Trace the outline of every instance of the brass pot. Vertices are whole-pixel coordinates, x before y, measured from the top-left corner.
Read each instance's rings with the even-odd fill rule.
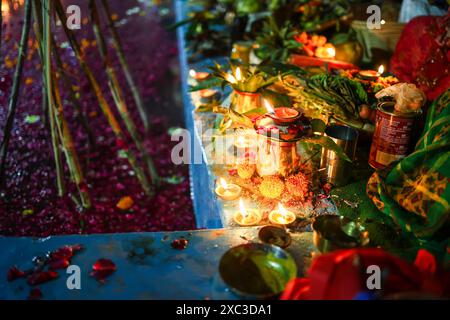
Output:
[[[253,93],[247,92],[242,92],[234,90],[231,97],[231,107],[237,112],[242,114],[247,112],[253,109],[262,107],[262,98],[261,94],[257,92]]]

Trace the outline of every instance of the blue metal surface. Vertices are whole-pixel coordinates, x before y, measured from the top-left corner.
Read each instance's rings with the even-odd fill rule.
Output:
[[[257,241],[257,227],[249,228],[210,230],[200,230],[189,232],[168,232],[117,234],[58,236],[43,239],[0,237],[0,246],[2,250],[0,262],[0,299],[26,299],[31,288],[23,278],[10,282],[5,279],[8,271],[14,264],[21,269],[26,269],[32,266],[32,258],[66,245],[81,244],[85,245],[85,250],[75,255],[71,262],[81,268],[81,290],[69,290],[66,285],[68,274],[63,270],[59,270],[59,278],[39,286],[43,293],[43,299],[232,299],[238,299],[222,282],[218,274],[218,266],[220,258],[229,248],[244,243],[248,240]],[[293,234],[293,243],[288,249],[298,264],[300,276],[310,260],[310,253],[313,249],[311,232]],[[103,285],[89,275],[93,264],[99,258],[111,259],[117,265],[117,271],[105,280]],[[189,240],[188,247],[182,251],[171,248],[171,242],[182,236]]]
[[[222,228],[222,223],[220,217],[220,205],[216,200],[214,192],[214,181],[208,167],[204,161],[200,164],[190,163],[191,196],[193,201],[194,212],[196,219],[196,224],[197,228]],[[186,128],[191,132],[191,155],[194,155],[194,145],[201,145],[199,138],[195,133],[194,121],[192,113],[195,109],[192,103],[191,97],[188,91],[188,87],[189,70],[192,68],[197,71],[202,69],[206,62],[190,65],[188,63],[186,50],[183,49],[186,47],[184,36],[186,29],[185,25],[177,30],[182,87],[182,93],[184,108]],[[187,11],[187,5],[186,1],[178,0],[174,2],[177,22],[185,19]]]

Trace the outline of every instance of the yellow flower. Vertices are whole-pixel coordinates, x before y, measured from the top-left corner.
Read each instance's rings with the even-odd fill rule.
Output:
[[[263,196],[273,199],[278,198],[280,197],[285,188],[284,183],[278,176],[267,176],[269,177],[264,177],[264,178],[259,187],[259,190]]]

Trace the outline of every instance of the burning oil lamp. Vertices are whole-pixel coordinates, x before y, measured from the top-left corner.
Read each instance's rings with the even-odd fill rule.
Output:
[[[330,43],[328,43],[321,47],[318,47],[315,51],[315,55],[317,58],[328,59],[334,59],[336,54],[336,52],[335,47]]]
[[[241,187],[235,184],[228,184],[223,178],[219,178],[219,182],[217,188],[216,186],[215,192],[221,199],[226,200],[228,201],[238,199],[236,198],[240,197],[242,191]]]
[[[200,98],[201,103],[206,104],[212,103],[219,100],[220,98],[220,93],[218,90],[210,89],[204,89],[199,92]]]
[[[380,65],[378,69],[378,71],[372,70],[362,70],[358,72],[359,77],[366,80],[373,81],[377,81],[380,76],[384,73],[384,66],[382,65]]]
[[[207,79],[210,75],[208,72],[196,72],[196,71],[192,69],[189,71],[189,75],[198,82],[201,82]]]
[[[264,101],[264,105],[266,109],[268,112],[269,117],[273,119],[274,120],[276,124],[287,124],[293,122],[298,119],[299,113],[297,110],[291,108],[283,107],[279,107],[274,109],[269,101],[265,100]]]
[[[262,218],[259,210],[257,209],[249,209],[245,208],[242,198],[240,198],[239,203],[239,211],[237,211],[234,215],[234,220],[238,225],[243,226],[250,226],[258,224],[261,220]]]
[[[283,207],[281,203],[278,204],[278,209],[276,210],[271,211],[268,218],[270,222],[277,225],[281,225],[286,226],[292,223],[296,220],[296,215],[292,212],[287,210]]]

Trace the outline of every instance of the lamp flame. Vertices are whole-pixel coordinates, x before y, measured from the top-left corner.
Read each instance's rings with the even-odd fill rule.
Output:
[[[288,222],[287,220],[287,216],[288,212],[287,211],[281,203],[278,203],[278,211],[281,215],[278,220],[278,222],[282,224],[286,224]]]
[[[219,183],[222,187],[223,188],[226,190],[228,189],[228,185],[224,179],[223,178],[219,178]]]
[[[195,78],[196,74],[196,71],[194,69],[190,69],[189,73],[190,77]]]
[[[385,70],[383,65],[380,65],[378,69],[378,72],[381,76],[383,74]]]
[[[243,217],[247,217],[248,213],[246,209],[242,198],[240,198],[239,203],[240,213],[241,213]]]
[[[336,51],[334,47],[328,47],[326,50],[329,57],[334,58],[336,54]]]
[[[270,102],[268,100],[264,99],[264,105],[266,109],[269,112],[267,113],[274,114],[275,112],[275,111],[272,106]]]

